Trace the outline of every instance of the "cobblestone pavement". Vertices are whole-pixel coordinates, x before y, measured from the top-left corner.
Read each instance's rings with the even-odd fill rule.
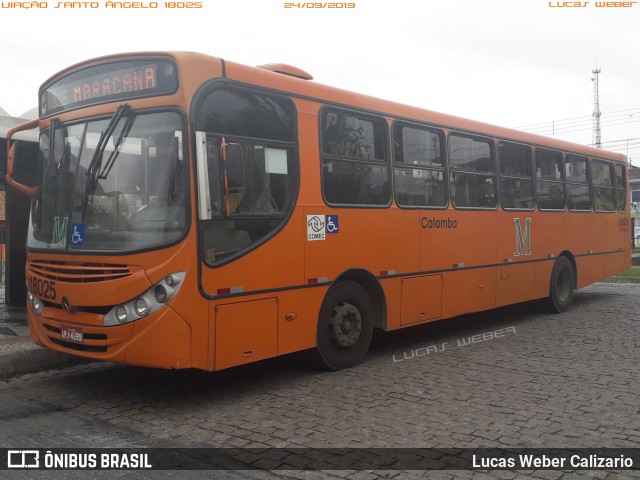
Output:
[[[0,340],[7,338],[12,338],[22,336],[29,336],[29,331],[25,305],[15,306],[4,304],[5,300],[5,294],[4,287],[0,287]]]
[[[364,364],[348,370],[330,373],[317,371],[307,364],[307,354],[297,354],[214,374],[196,371],[162,371],[103,364],[84,364],[70,368],[16,377],[0,384],[0,445],[12,448],[95,447],[634,447],[640,446],[640,284],[608,284],[600,283],[577,293],[573,309],[560,315],[546,314],[530,303],[387,334],[378,339]],[[278,476],[318,479],[332,476],[352,479],[425,477],[432,478],[630,478],[635,472],[564,472],[539,470],[532,472],[385,471],[277,472]],[[229,476],[258,478],[276,476],[267,472],[188,472],[198,478]],[[48,472],[40,472],[43,478],[82,478]],[[150,478],[165,476],[181,478],[177,473],[147,472]]]

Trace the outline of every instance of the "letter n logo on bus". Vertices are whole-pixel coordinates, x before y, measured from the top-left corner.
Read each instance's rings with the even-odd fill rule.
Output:
[[[66,244],[66,239],[68,223],[69,217],[64,217],[61,223],[59,216],[54,217],[53,237],[51,243],[52,246],[60,246],[64,247]]]
[[[523,231],[520,218],[514,218],[515,226],[515,251],[514,256],[531,255],[531,236],[530,232],[531,218],[526,218],[525,220],[524,233]]]

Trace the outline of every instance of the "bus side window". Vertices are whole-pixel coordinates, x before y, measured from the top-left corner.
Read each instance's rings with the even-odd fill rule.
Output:
[[[563,154],[560,152],[541,149],[536,149],[535,155],[536,165],[536,191],[538,208],[543,211],[548,210],[563,211],[566,206],[566,200],[564,190],[564,174],[565,170]]]
[[[626,211],[626,184],[627,186],[626,177],[626,170],[624,164],[617,163],[615,166],[615,177],[616,199],[617,210],[620,212]]]
[[[532,169],[531,148],[526,146],[501,142],[499,146],[500,180],[500,197],[503,208],[508,209],[533,209],[534,205],[534,193]]]
[[[390,201],[390,193],[389,162],[386,145],[387,127],[385,122],[380,119],[363,118],[347,113],[324,110],[321,115],[322,190],[325,201],[331,205],[355,205],[386,206]]]
[[[396,202],[401,206],[412,206],[441,208],[446,207],[448,203],[445,179],[445,146],[444,133],[440,131],[418,127],[404,126],[396,123],[393,130],[394,140],[394,181]]]
[[[593,159],[591,163],[591,175],[593,190],[593,198],[595,210],[609,212],[615,211],[616,207],[615,200],[615,174],[613,166],[610,162],[606,162],[602,160]]]
[[[588,211],[592,210],[592,206],[591,191],[588,176],[588,161],[587,157],[569,154],[566,159],[566,173],[567,195],[567,202],[570,210],[575,211]]]
[[[451,198],[454,206],[460,208],[483,208],[494,209],[497,204],[497,194],[496,185],[497,181],[495,155],[492,141],[453,134],[449,136],[449,156],[451,191]]]

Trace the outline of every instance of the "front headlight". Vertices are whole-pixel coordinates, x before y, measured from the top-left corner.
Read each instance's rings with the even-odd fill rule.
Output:
[[[135,306],[135,310],[136,314],[140,317],[146,316],[148,312],[148,308],[144,298],[140,298],[136,300]]]
[[[116,320],[120,323],[125,323],[127,318],[127,314],[126,309],[122,306],[117,306],[115,310],[115,314]]]
[[[167,292],[163,285],[158,285],[155,289],[155,297],[157,302],[160,303],[166,303],[167,299]]]
[[[179,290],[187,272],[178,272],[167,276],[161,281],[136,298],[128,302],[113,308],[104,316],[104,326],[113,326],[128,323],[150,315],[166,305]]]
[[[43,311],[43,304],[41,300],[34,296],[31,292],[27,290],[27,296],[28,304],[37,314],[41,316]]]

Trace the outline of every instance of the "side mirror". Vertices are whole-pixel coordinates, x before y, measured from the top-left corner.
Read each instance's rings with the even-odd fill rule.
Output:
[[[38,160],[38,143],[19,140],[11,140],[12,136],[20,131],[32,129],[38,127],[38,119],[22,124],[10,130],[7,135],[8,144],[7,167],[7,174],[6,176],[7,184],[24,194],[31,197],[36,197],[40,189],[41,179],[41,169]]]
[[[38,144],[34,142],[28,142],[19,140],[14,142],[10,149],[9,155],[13,155],[13,179],[18,183],[31,188],[37,187],[41,184],[42,178],[42,169],[38,157]]]

